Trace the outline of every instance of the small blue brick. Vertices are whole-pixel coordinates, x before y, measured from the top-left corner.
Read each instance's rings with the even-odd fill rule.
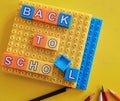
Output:
[[[82,62],[81,64],[80,71],[78,79],[76,88],[83,89],[81,90],[86,90],[88,83],[89,78],[92,65],[94,57],[95,51],[96,51],[96,47],[98,40],[102,24],[102,20],[96,18],[92,18],[91,20],[91,24],[90,25],[87,39],[84,52]]]
[[[32,6],[25,5],[23,4],[21,9],[20,16],[24,18],[31,19],[32,19],[32,18],[34,11],[34,7]]]
[[[57,22],[58,26],[67,27],[65,28],[70,28],[71,23],[72,19],[72,15],[63,13],[60,13],[58,19],[58,24]]]
[[[62,54],[63,55],[61,55],[55,60],[54,65],[60,69],[60,70],[64,72],[70,65],[71,64],[71,60],[67,58],[67,57]]]
[[[67,68],[64,79],[67,80],[74,82],[77,82],[79,74],[79,69],[73,68]]]

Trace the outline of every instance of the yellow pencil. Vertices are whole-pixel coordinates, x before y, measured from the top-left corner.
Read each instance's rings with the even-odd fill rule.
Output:
[[[120,101],[120,95],[116,94],[115,92],[110,89],[109,88],[109,92],[115,97],[117,101]]]

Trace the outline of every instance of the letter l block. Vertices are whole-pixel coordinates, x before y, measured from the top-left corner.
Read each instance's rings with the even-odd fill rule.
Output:
[[[70,28],[71,23],[72,19],[72,15],[63,13],[60,13],[58,19],[58,26],[67,27],[65,28]]]
[[[79,74],[79,69],[73,68],[67,68],[64,79],[69,81],[76,82],[77,82]]]
[[[20,16],[24,18],[31,19],[32,19],[32,18],[34,11],[34,7],[32,6],[25,5],[23,4],[20,12]]]

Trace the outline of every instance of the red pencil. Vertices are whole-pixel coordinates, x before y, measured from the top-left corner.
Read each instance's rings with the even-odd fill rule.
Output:
[[[102,87],[102,94],[105,101],[109,101],[108,98],[107,93],[105,91],[103,85]]]
[[[91,95],[87,97],[84,101],[89,101],[93,98],[94,94],[93,92]]]

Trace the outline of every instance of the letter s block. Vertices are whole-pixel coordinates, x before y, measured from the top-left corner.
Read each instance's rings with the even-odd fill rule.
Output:
[[[46,35],[36,34],[34,36],[32,45],[35,46],[45,48],[46,43],[47,39],[47,36]]]
[[[67,80],[74,82],[77,82],[79,74],[79,70],[75,68],[67,68],[64,79]]]
[[[1,64],[2,66],[11,67],[13,68],[14,66],[15,56],[12,54],[8,53],[4,53],[2,56]]]
[[[23,4],[21,9],[20,16],[24,18],[31,19],[32,19],[32,18],[34,11],[34,7],[32,6],[25,5]]]
[[[15,56],[15,59],[14,68],[22,70],[26,70],[28,63],[28,58],[27,57],[19,56]]]
[[[60,13],[58,20],[58,26],[60,26],[68,28],[70,27],[72,19],[72,15],[63,13]]]

